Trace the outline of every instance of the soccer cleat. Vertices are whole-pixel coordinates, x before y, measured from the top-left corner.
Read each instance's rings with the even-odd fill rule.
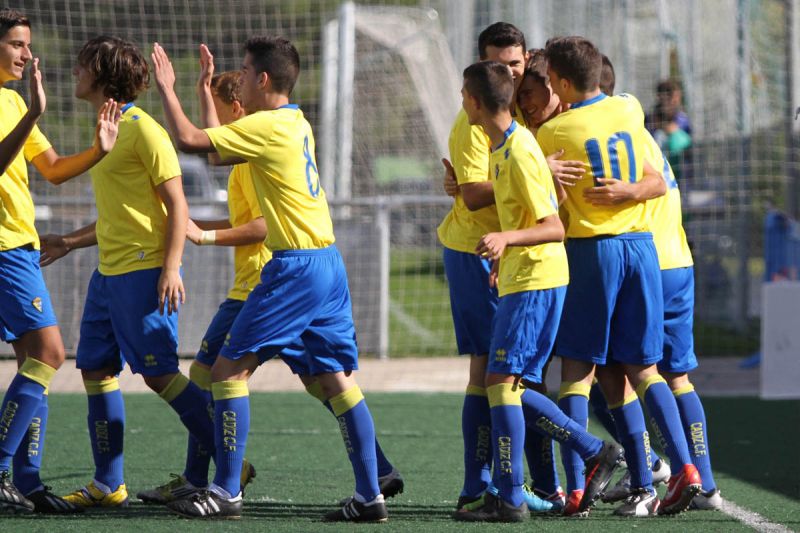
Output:
[[[82,513],[84,509],[56,495],[51,492],[51,487],[47,486],[43,486],[42,488],[27,495],[27,499],[31,501],[34,505],[34,512],[44,514],[69,514]]]
[[[586,461],[585,487],[583,497],[578,507],[578,512],[588,511],[594,503],[601,495],[607,486],[622,457],[623,451],[623,447],[611,442],[604,442],[603,446],[600,452],[595,456]]]
[[[384,476],[380,476],[378,479],[379,487],[384,498],[390,498],[402,493],[404,490],[404,480],[399,471],[393,468],[391,472]]]
[[[17,488],[13,485],[8,472],[0,472],[0,513],[5,514],[26,514],[34,512],[34,503],[21,494]]]
[[[603,494],[601,498],[604,503],[614,503],[628,498],[631,494],[631,476],[630,471],[626,469],[623,475],[617,483],[610,489]]]
[[[660,502],[656,493],[642,488],[637,488],[632,491],[623,504],[614,511],[614,515],[633,517],[650,517],[656,515],[660,506]]]
[[[686,463],[678,473],[672,476],[669,481],[667,492],[661,503],[660,514],[676,514],[685,511],[689,506],[693,499],[702,489],[701,479],[699,473],[694,465]]]
[[[690,509],[697,510],[720,510],[722,505],[722,500],[720,492],[717,488],[711,490],[706,492],[700,492],[694,496],[690,505]]]
[[[479,508],[472,510],[461,509],[453,514],[453,518],[458,521],[473,522],[503,522],[507,523],[518,522],[523,522],[529,518],[529,511],[526,501],[519,505],[521,506],[516,507],[487,491],[484,495],[484,504]]]
[[[256,477],[256,470],[254,466],[245,459],[243,459],[241,472],[240,477],[240,487],[242,492],[242,496],[244,496],[244,492],[246,488]]]
[[[670,466],[667,462],[660,458],[653,467],[652,470],[653,483],[654,487],[660,484],[667,484],[671,475],[671,471]]]
[[[240,495],[230,500],[224,498],[209,490],[200,490],[192,496],[185,498],[172,501],[167,504],[168,509],[182,516],[189,518],[220,519],[237,519],[241,518],[242,510],[242,497]]]
[[[577,516],[579,517],[588,516],[588,510],[581,511],[579,508],[584,495],[584,490],[580,489],[577,489],[570,492],[566,499],[566,501],[562,513],[565,516]]]
[[[556,491],[551,494],[547,494],[537,489],[534,489],[534,493],[541,498],[553,504],[553,512],[562,512],[566,503],[566,496],[562,488],[563,487],[558,486]]]
[[[550,513],[556,510],[554,503],[546,499],[541,498],[525,483],[522,488],[524,500],[527,505],[530,512],[535,513]]]
[[[95,486],[94,480],[86,486],[77,490],[70,494],[64,496],[63,499],[69,503],[83,508],[90,507],[127,507],[129,504],[128,493],[125,484],[121,484],[115,491],[107,494]]]
[[[172,479],[167,483],[150,490],[142,491],[137,494],[137,498],[145,503],[152,504],[159,504],[163,505],[175,500],[188,497],[202,489],[191,484],[183,475],[171,474]]]
[[[350,522],[367,523],[386,522],[388,519],[388,513],[383,495],[379,494],[371,503],[362,503],[352,498],[339,509],[324,515],[324,521],[341,522],[349,521]]]
[[[468,508],[468,510],[472,510],[483,505],[483,494],[476,497],[463,495],[459,496],[456,507],[456,511],[463,509]]]

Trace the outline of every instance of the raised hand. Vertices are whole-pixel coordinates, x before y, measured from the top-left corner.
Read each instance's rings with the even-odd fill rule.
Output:
[[[103,153],[109,153],[114,146],[117,138],[121,116],[118,103],[109,98],[101,107],[98,113],[94,145]]]
[[[32,62],[30,74],[30,94],[31,100],[29,110],[37,118],[42,115],[46,107],[46,97],[42,82],[42,75],[39,69],[39,58],[34,58]]]
[[[160,92],[173,89],[175,84],[176,78],[174,70],[170,60],[165,51],[158,43],[154,43],[153,51],[151,56],[154,66],[153,72],[156,80],[156,84]]]
[[[201,44],[199,48],[200,54],[200,65],[201,69],[197,84],[198,90],[206,90],[210,89],[211,81],[215,71],[214,58],[207,46],[205,44]]]

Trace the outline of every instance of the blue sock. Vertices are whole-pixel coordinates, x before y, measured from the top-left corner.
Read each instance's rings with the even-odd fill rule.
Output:
[[[526,429],[524,416],[520,398],[520,389],[509,383],[502,383],[487,387],[488,400],[490,405],[495,469],[494,483],[500,497],[507,502],[516,507],[520,506],[524,500],[522,489],[524,482],[523,455]]]
[[[704,409],[701,401],[694,389],[693,385],[690,384],[674,392],[687,440],[694,463],[701,475],[703,492],[707,492],[716,488],[716,484],[712,473],[706,419]]]
[[[462,409],[462,433],[464,445],[464,483],[461,496],[478,497],[483,493],[492,479],[491,467],[492,457],[491,414],[486,389],[469,385],[467,389]]]
[[[560,484],[555,462],[555,452],[552,439],[548,436],[544,436],[534,431],[526,431],[525,440],[525,453],[533,482],[533,488],[541,495],[550,495],[556,492]]]
[[[393,465],[386,457],[380,445],[376,435],[375,442],[375,448],[377,463],[377,469],[378,477],[382,477],[390,474],[394,469]],[[330,402],[325,399],[321,386],[317,380],[310,385],[306,387],[307,392],[321,401],[326,408],[333,414],[333,410],[330,404]]]
[[[560,388],[558,406],[566,415],[582,428],[586,428],[588,424],[588,402],[590,387],[582,383],[572,382],[563,382]],[[567,493],[577,490],[584,490],[585,481],[584,474],[584,463],[579,454],[570,447],[560,445],[560,452],[567,483]]]
[[[625,450],[625,457],[631,477],[631,488],[643,488],[653,491],[652,474],[649,451],[650,447],[649,438],[646,429],[644,415],[638,398],[634,393],[621,404],[610,409],[617,427],[616,432],[619,436],[618,440]]]
[[[124,481],[124,456],[123,452],[125,417],[125,408],[117,377],[104,380],[84,380],[88,402],[88,414],[87,418],[89,434],[95,467],[95,480],[106,485],[114,492]]]
[[[615,441],[620,442],[617,432],[617,428],[615,420],[610,410],[606,399],[598,385],[594,384],[591,388],[589,400],[592,407],[592,412],[608,433]]]
[[[208,483],[208,474],[211,460],[214,455],[214,450],[206,448],[189,432],[187,448],[186,464],[183,475],[191,483],[196,487],[206,487]],[[203,394],[207,412],[213,428],[214,412],[214,406],[211,391],[211,369],[195,360],[190,367],[189,374],[191,381],[199,387]]]
[[[240,380],[213,382],[212,391],[214,402],[215,414],[214,425],[216,468],[214,484],[228,492],[233,498],[241,493],[241,476],[242,462],[244,458],[250,422],[249,392],[246,381]]]
[[[185,427],[189,430],[190,434],[196,438],[204,448],[213,452],[214,448],[214,424],[209,415],[208,407],[209,403],[208,394],[182,374],[178,373],[159,395],[168,403],[179,416]]]
[[[531,389],[526,389],[522,396],[522,404],[525,414],[526,423],[531,429],[543,434],[548,435],[579,453],[580,457],[585,461],[595,456],[602,450],[603,441],[591,434],[583,427],[570,418],[554,403],[546,396]]]
[[[668,456],[675,472],[687,464],[693,464],[691,459],[675,397],[663,377],[658,374],[653,374],[641,382],[637,387],[637,395],[644,400],[650,415],[654,420],[664,440],[665,452]]]
[[[370,412],[359,387],[354,386],[328,400],[339,423],[346,450],[354,472],[356,489],[356,496],[362,498],[366,502],[372,501],[381,493],[377,480],[377,467],[374,423]]]
[[[3,438],[0,442],[0,472],[8,472],[14,456],[27,433],[32,419],[40,406],[44,392],[50,380],[41,379],[37,370],[46,368],[52,370],[51,377],[55,370],[41,362],[28,358],[10,383],[0,407],[0,434]]]
[[[44,448],[48,415],[48,395],[44,393],[41,402],[32,419],[29,427],[13,458],[13,483],[23,495],[27,495],[39,489],[43,486],[40,476],[41,465]]]

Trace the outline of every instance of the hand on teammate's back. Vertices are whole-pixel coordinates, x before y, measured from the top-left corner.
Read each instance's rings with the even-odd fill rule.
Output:
[[[586,171],[586,166],[582,161],[568,160],[563,160],[559,159],[564,155],[564,149],[561,149],[546,158],[549,167],[553,175],[559,182],[563,186],[572,187],[582,178]]]
[[[600,178],[596,180],[597,186],[585,189],[583,194],[585,199],[593,205],[604,205],[608,206],[621,204],[634,199],[633,189],[631,184],[618,179],[608,178]]]

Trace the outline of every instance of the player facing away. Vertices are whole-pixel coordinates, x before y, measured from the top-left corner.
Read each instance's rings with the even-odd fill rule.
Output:
[[[212,447],[213,431],[201,390],[178,371],[177,346],[177,311],[184,298],[180,264],[186,230],[187,208],[182,188],[177,156],[165,130],[133,102],[148,83],[149,69],[143,56],[132,43],[114,37],[102,36],[89,40],[80,50],[73,73],[76,78],[75,95],[96,107],[109,96],[123,104],[118,142],[110,154],[90,171],[98,215],[96,223],[65,236],[46,236],[47,250],[51,260],[73,249],[98,244],[99,265],[89,281],[76,358],[88,397],[88,427],[95,469],[93,480],[64,499],[83,507],[120,507],[129,504],[123,469],[124,404],[117,377],[127,361],[131,371],[142,375],[146,384],[172,406],[186,427]]]
[[[549,66],[548,73],[553,89],[562,101],[570,104],[570,109],[544,124],[538,131],[538,141],[546,154],[564,149],[566,158],[583,160],[591,166],[592,180],[585,178],[574,187],[566,189],[569,219],[567,250],[570,268],[570,282],[556,344],[563,362],[560,404],[568,414],[573,413],[583,423],[588,417],[588,396],[596,365],[618,362],[622,368],[608,370],[624,375],[648,407],[666,441],[671,464],[680,470],[670,480],[668,492],[658,512],[670,514],[683,511],[700,488],[700,477],[692,463],[683,433],[674,396],[654,365],[663,357],[663,298],[659,265],[643,203],[594,206],[586,196],[602,186],[613,188],[617,182],[637,182],[649,166],[644,159],[645,140],[642,109],[638,101],[628,95],[608,97],[598,89],[603,57],[592,43],[580,37],[568,37],[549,40],[545,52]],[[632,406],[628,419],[620,421],[628,427],[619,433],[632,440],[624,446],[629,456],[647,458],[643,417],[634,397],[624,398],[624,386],[608,398],[610,403]],[[646,464],[639,471],[647,491],[641,495],[653,512],[659,507],[650,484],[651,474]]]
[[[299,55],[290,41],[280,37],[253,37],[245,43],[242,70],[242,102],[247,115],[228,125],[200,130],[188,120],[174,91],[175,74],[163,48],[156,44],[152,55],[158,85],[169,126],[180,149],[191,152],[217,152],[223,161],[248,163],[268,231],[267,246],[274,254],[262,271],[261,282],[249,295],[212,367],[212,392],[215,404],[216,475],[208,491],[168,504],[169,508],[183,516],[234,518],[242,514],[242,501],[239,488],[239,475],[248,435],[250,414],[247,379],[261,363],[300,339],[307,354],[306,359],[312,375],[316,377],[337,418],[356,480],[355,495],[339,509],[324,516],[327,521],[384,522],[389,517],[378,483],[375,450],[375,433],[372,417],[352,372],[357,369],[357,351],[349,292],[343,261],[334,243],[332,223],[315,162],[313,132],[298,106],[288,102],[299,72]]]
[[[449,287],[451,308],[459,354],[470,355],[470,373],[462,410],[462,436],[464,444],[464,481],[456,508],[478,501],[491,482],[491,463],[492,451],[490,445],[491,422],[489,405],[484,382],[491,337],[491,325],[498,299],[496,288],[489,286],[490,260],[474,255],[474,246],[481,236],[500,229],[488,169],[490,142],[480,126],[471,124],[462,108],[453,124],[449,139],[450,161],[444,160],[447,173],[455,174],[458,187],[454,194],[454,205],[436,231],[443,246],[443,259]],[[515,91],[522,80],[527,55],[524,34],[510,23],[498,22],[487,27],[478,38],[479,59],[497,61],[508,66],[513,72]],[[537,434],[531,436],[528,456],[536,483],[551,480],[542,484],[542,497],[554,500],[545,502],[526,490],[526,498],[532,510],[551,510],[554,504],[560,504],[561,494],[552,464],[542,460],[542,448],[548,441]],[[516,119],[522,122],[522,114],[511,104]],[[542,473],[545,468],[551,473]]]
[[[64,348],[49,294],[40,271],[40,241],[34,225],[34,206],[28,186],[27,161],[31,162],[49,182],[59,184],[84,172],[103,158],[113,148],[117,134],[117,104],[104,102],[100,109],[93,147],[72,156],[59,156],[36,125],[47,104],[37,60],[32,57],[30,20],[18,11],[3,9],[0,13],[0,181],[0,314],[0,337],[13,345],[19,371],[9,384],[0,408],[0,513],[72,513],[82,510],[53,494],[41,481],[40,472],[48,422],[48,384],[64,359]],[[30,75],[31,105],[28,109],[19,94],[2,86],[8,82],[22,79],[25,65],[33,60]]]
[[[556,191],[547,163],[532,134],[513,120],[508,108],[513,98],[513,80],[508,68],[498,62],[479,62],[464,70],[463,105],[471,123],[481,125],[492,143],[490,166],[501,230],[484,235],[475,249],[478,254],[496,262],[491,275],[497,284],[500,298],[492,329],[492,338],[486,377],[487,393],[490,405],[495,468],[493,482],[499,494],[485,494],[483,506],[475,510],[460,510],[453,515],[456,519],[470,521],[522,521],[529,515],[522,491],[524,476],[522,465],[526,428],[548,435],[577,450],[587,462],[586,491],[583,504],[587,510],[609,481],[622,455],[622,448],[594,437],[564,414],[548,397],[522,385],[525,376],[539,374],[549,357],[559,322],[566,286],[569,281],[566,253],[562,242],[564,231],[559,217]]]

